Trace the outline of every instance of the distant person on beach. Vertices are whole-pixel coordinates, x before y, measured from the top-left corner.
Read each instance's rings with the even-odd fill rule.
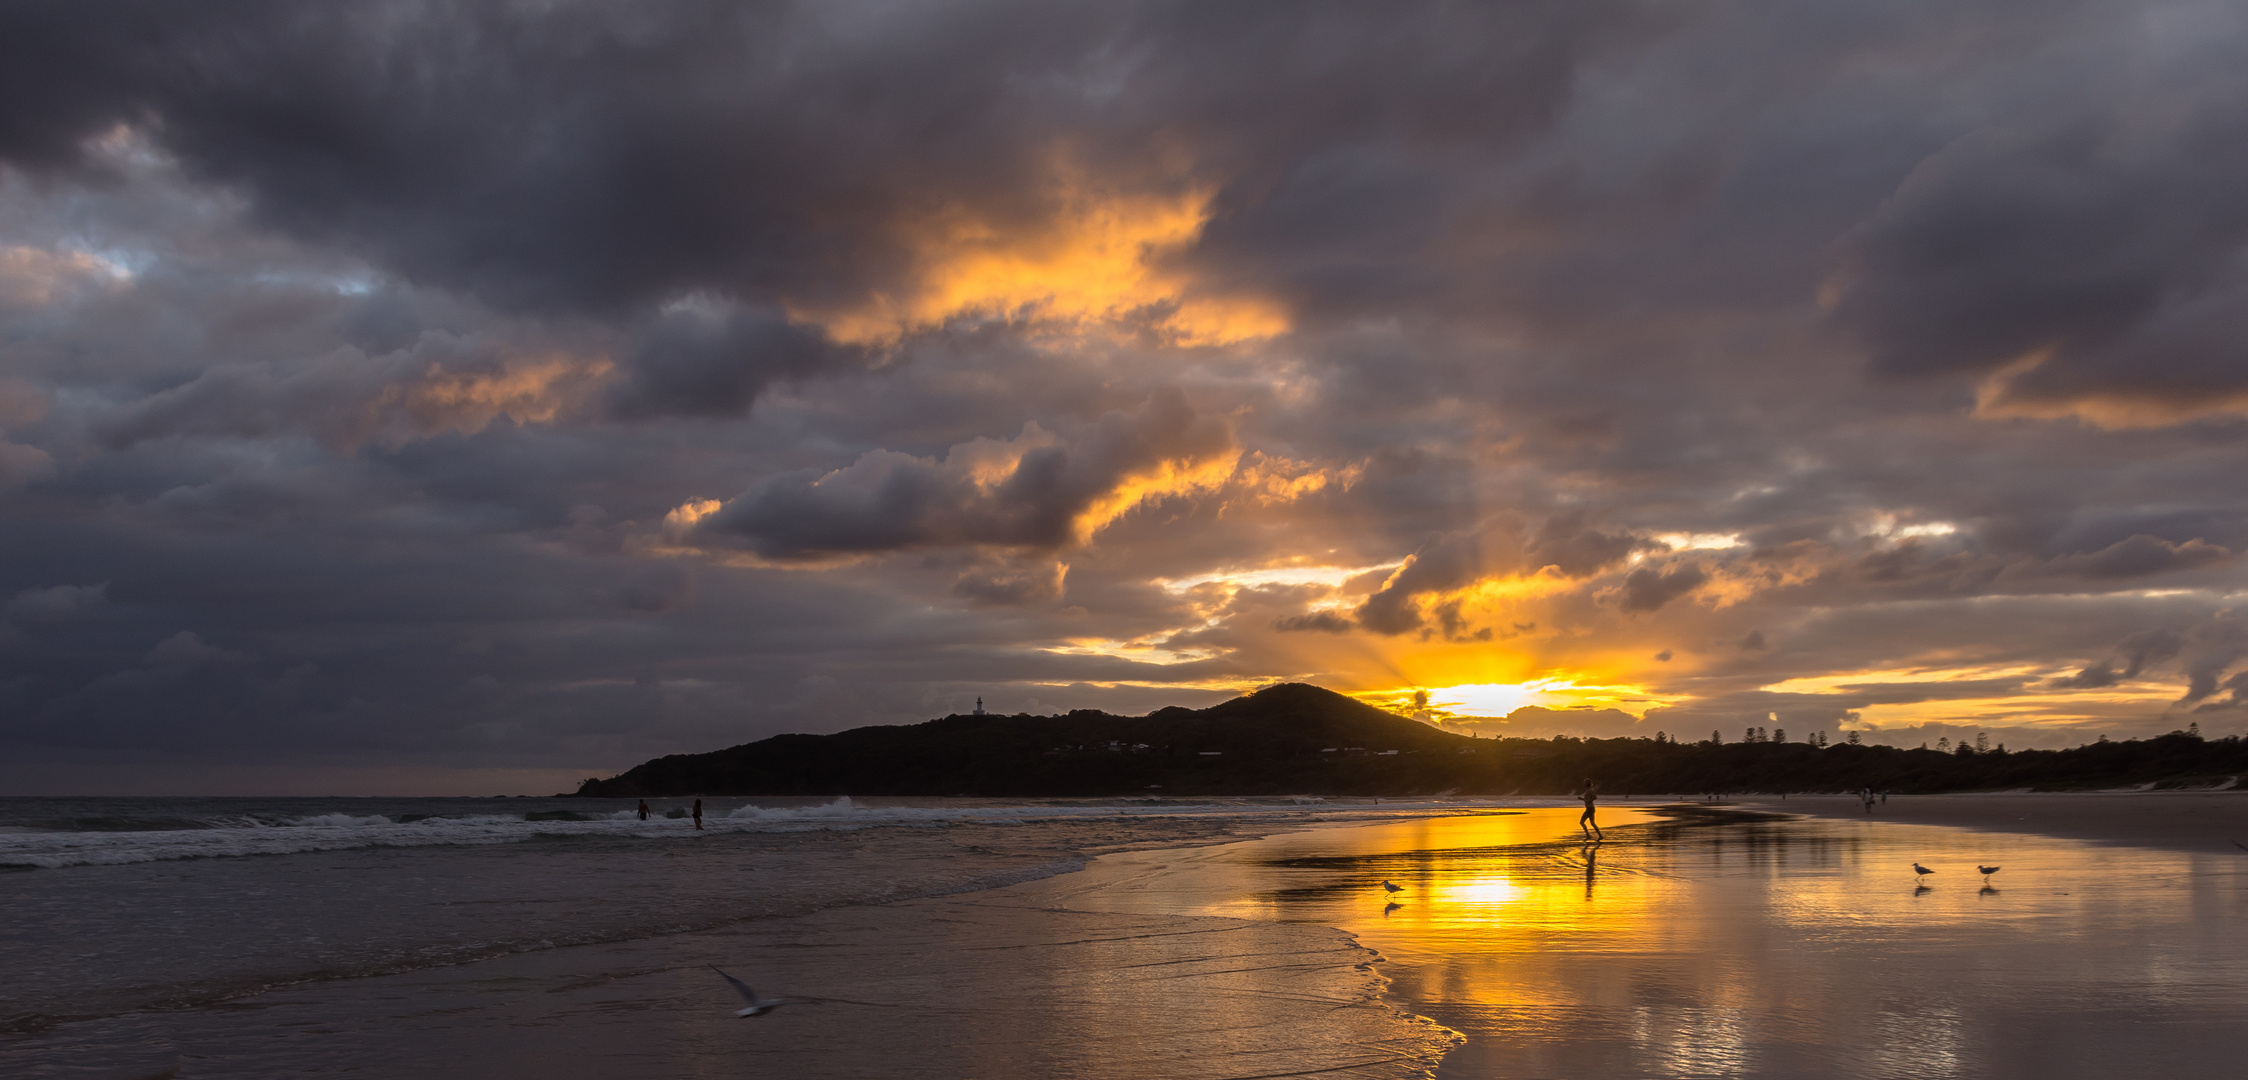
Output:
[[[1886,805],[1889,793],[1884,789],[1880,794],[1879,800],[1881,805]]]
[[[1593,837],[1605,840],[1595,818],[1595,803],[1597,798],[1598,786],[1594,780],[1587,778],[1583,787],[1578,795],[1583,801],[1585,809],[1580,818],[1580,827]]]
[[[1876,798],[1870,787],[1861,789],[1859,795],[1863,803],[1865,812],[1870,814],[1875,804]]]
[[[637,810],[639,820],[646,821],[650,816],[651,811],[645,800],[639,800]]]
[[[695,829],[699,831],[703,829],[702,818],[703,820],[703,809],[702,802],[698,797],[693,804],[692,811],[692,815]]]

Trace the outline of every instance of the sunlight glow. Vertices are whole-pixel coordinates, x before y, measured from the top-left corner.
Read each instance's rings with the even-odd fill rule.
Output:
[[[1744,546],[1746,542],[1737,535],[1709,533],[1665,533],[1654,535],[1654,539],[1667,545],[1675,551],[1698,550],[1721,550]]]
[[[1449,879],[1436,886],[1431,896],[1435,902],[1453,904],[1506,904],[1516,902],[1524,896],[1525,888],[1509,878],[1503,877],[1476,877],[1459,879]]]
[[[1170,593],[1181,594],[1207,584],[1221,584],[1233,589],[1266,585],[1298,585],[1311,584],[1338,587],[1353,578],[1367,573],[1393,571],[1400,563],[1392,562],[1367,566],[1347,567],[1324,565],[1295,565],[1268,567],[1257,569],[1224,569],[1177,579],[1156,578],[1153,582]]]
[[[967,206],[951,206],[899,226],[917,255],[907,287],[840,310],[792,309],[792,315],[824,324],[835,339],[852,344],[889,344],[907,334],[965,316],[1009,318],[1028,317],[1064,323],[1127,324],[1156,331],[1178,346],[1222,345],[1286,332],[1288,323],[1279,309],[1253,300],[1193,295],[1190,281],[1166,262],[1198,240],[1210,216],[1215,189],[1202,187],[1157,194],[1128,193],[1105,188],[1065,151],[1056,151],[1049,163],[1054,189],[1052,213],[1035,225],[995,220]]]
[[[1797,694],[1829,694],[1880,684],[1941,683],[2011,679],[2026,680],[2041,677],[2048,672],[2044,666],[2011,664],[1961,667],[1882,669],[1792,678],[1758,687],[1761,692]]]

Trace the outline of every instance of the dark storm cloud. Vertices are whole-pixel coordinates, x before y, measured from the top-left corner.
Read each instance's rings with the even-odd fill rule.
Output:
[[[943,545],[988,545],[1055,549],[1079,537],[1085,515],[1138,480],[1229,462],[1238,450],[1225,420],[1198,414],[1178,390],[1159,392],[1133,413],[1111,412],[1054,442],[1028,431],[1016,446],[992,443],[955,447],[942,461],[877,450],[844,468],[825,474],[810,471],[771,478],[732,500],[696,526],[693,535],[719,543],[739,543],[764,556],[788,559],[889,551]]]
[[[1275,629],[1285,632],[1315,631],[1333,634],[1348,634],[1356,625],[1350,619],[1330,611],[1321,611],[1284,617],[1274,622]]]
[[[793,323],[779,312],[742,310],[710,311],[691,306],[659,317],[640,331],[628,354],[629,379],[614,392],[613,406],[621,416],[632,418],[669,415],[737,416],[746,412],[761,392],[777,380],[840,372],[851,367],[861,351],[834,345],[815,330]]]
[[[1426,593],[1447,591],[1464,587],[1497,567],[1487,567],[1482,536],[1462,534],[1432,540],[1413,553],[1380,589],[1361,604],[1354,614],[1361,625],[1374,632],[1395,635],[1418,629],[1424,622],[1415,598]]]
[[[1575,2],[1381,12],[1349,5],[1173,4],[1091,7],[991,3],[920,8],[710,2],[631,7],[385,4],[317,12],[280,3],[14,6],[1,26],[0,155],[39,167],[71,162],[80,141],[117,123],[147,123],[195,172],[251,192],[259,216],[302,236],[339,239],[408,275],[508,305],[611,310],[706,287],[743,297],[837,298],[885,282],[907,256],[887,229],[907,210],[953,199],[1010,219],[1042,213],[1038,159],[1062,136],[1124,170],[1154,135],[1223,147],[1225,173],[1253,178],[1336,145],[1338,133],[1373,140],[1504,141],[1537,127],[1559,108],[1578,58],[1646,23],[1632,4]]]
[[[1700,587],[1708,581],[1708,575],[1698,563],[1687,563],[1666,569],[1650,567],[1634,570],[1624,578],[1619,606],[1625,612],[1652,612]]]
[[[2082,669],[2072,676],[2056,680],[2057,685],[2078,688],[2104,688],[2125,680],[2137,678],[2150,665],[2176,657],[2184,642],[2176,631],[2160,628],[2133,633],[2118,644],[2116,657]],[[2116,666],[2118,659],[2122,665],[2120,672]]]
[[[96,424],[97,435],[115,449],[150,440],[188,436],[267,437],[301,435],[346,454],[373,440],[394,445],[447,430],[476,431],[499,416],[547,419],[606,372],[607,363],[560,358],[511,360],[495,344],[431,335],[409,348],[374,358],[348,347],[297,365],[224,365],[207,368],[191,382],[152,395],[115,412]]]
[[[2243,647],[2227,621],[2248,545],[2239,442],[2247,103],[2238,10],[2185,3],[1691,4],[1559,1],[1503,5],[1057,4],[13,4],[0,13],[0,763],[142,745],[177,762],[367,760],[607,769],[774,732],[928,718],[987,696],[1002,708],[1156,708],[1283,676],[1355,686],[1573,673],[1679,703],[1623,728],[1935,731],[1992,698],[2066,732],[2164,730],[2193,708],[2237,718]],[[1194,337],[1193,306],[1262,318],[1250,336]],[[976,274],[1029,282],[985,303]],[[1540,724],[1623,722],[1561,709]]]
[[[2248,278],[2236,256],[2248,239],[2248,90],[2236,65],[2193,88],[2096,85],[2030,125],[1982,130],[1931,156],[1851,238],[1837,318],[1866,337],[1880,370],[1900,376],[1955,371],[1986,373],[2016,362],[2031,365],[2004,383],[1988,405],[2031,407],[2105,401],[2109,410],[2092,415],[2129,420],[2132,411],[2185,416],[2248,391],[2248,369],[2237,344],[2248,325]],[[2138,110],[2159,100],[2170,115],[2151,125]],[[2129,104],[2113,102],[2109,92],[2141,90]]]
[[[2237,661],[2248,656],[2248,620],[2229,610],[2188,630],[2182,656],[2189,682],[2180,704],[2199,703],[2217,691],[2222,674]]]

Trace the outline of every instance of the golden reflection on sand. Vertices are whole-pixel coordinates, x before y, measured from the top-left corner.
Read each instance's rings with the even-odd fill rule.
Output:
[[[1581,842],[1575,806],[1297,833],[1213,849],[1106,857],[1073,886],[1072,907],[1229,915],[1340,926],[1380,953],[1397,1002],[1466,1034],[1469,1042],[1447,1058],[1440,1076],[2232,1076],[2248,1009],[2248,858],[2093,845],[2071,840],[1869,820],[1666,820],[1643,810],[1603,806],[1604,845]],[[1938,871],[1915,881],[1914,861]],[[1976,865],[2003,867],[1986,879]]]

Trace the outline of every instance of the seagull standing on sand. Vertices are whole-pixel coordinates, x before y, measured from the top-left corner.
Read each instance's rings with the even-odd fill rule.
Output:
[[[721,975],[743,998],[747,1007],[738,1010],[735,1014],[737,1018],[761,1016],[785,1003],[782,999],[763,999],[748,985],[742,981],[729,975],[712,965],[712,970]]]
[[[1915,862],[1912,867],[1917,876],[1923,878],[1928,875],[1934,874],[1935,871],[1926,868]]]
[[[1392,894],[1403,891],[1403,887],[1396,885],[1385,879],[1381,884],[1386,892]]]

